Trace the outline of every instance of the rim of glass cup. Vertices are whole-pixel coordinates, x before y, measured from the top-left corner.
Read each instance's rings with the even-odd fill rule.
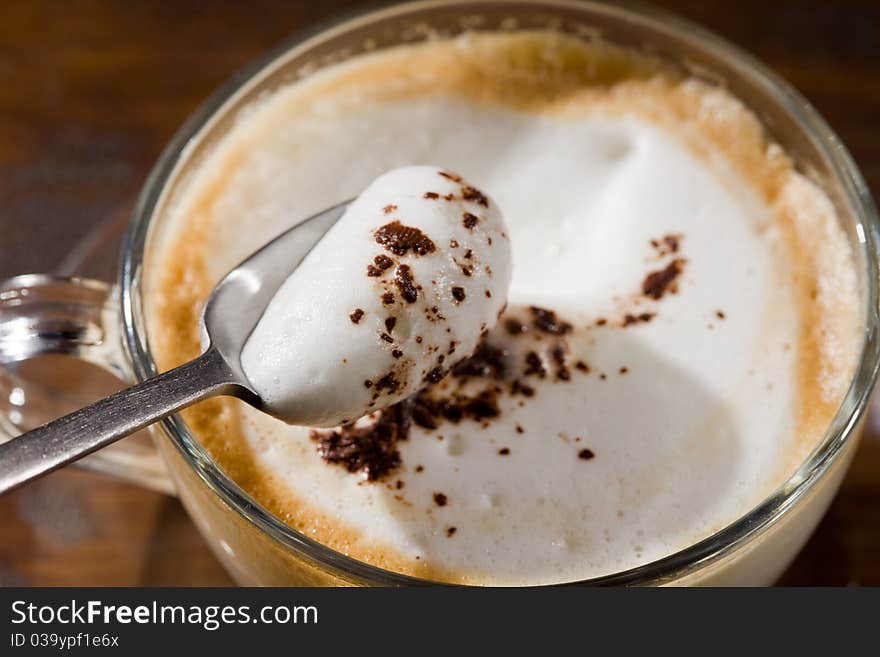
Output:
[[[865,181],[841,141],[811,105],[797,91],[745,51],[693,23],[655,8],[629,3],[613,6],[600,2],[570,0],[419,0],[402,4],[363,9],[338,16],[292,36],[229,80],[202,104],[169,142],[149,175],[135,205],[123,247],[120,275],[124,343],[138,381],[158,373],[140,326],[138,290],[149,226],[167,185],[185,159],[198,134],[223,110],[223,106],[270,64],[295,49],[304,52],[320,41],[358,25],[401,15],[411,15],[437,6],[470,8],[500,4],[568,8],[589,8],[649,24],[651,28],[666,31],[748,71],[749,82],[775,98],[792,116],[828,162],[856,216],[856,233],[867,266],[864,338],[860,357],[848,390],[822,440],[790,478],[754,508],[720,530],[690,546],[658,560],[615,573],[563,584],[620,585],[659,584],[676,580],[727,555],[769,528],[814,487],[851,437],[869,403],[880,363],[878,296],[878,246],[880,242],[880,220]],[[241,518],[314,565],[348,582],[379,585],[417,585],[437,582],[393,572],[341,554],[288,526],[262,507],[222,471],[176,415],[162,422],[163,430],[200,479]]]

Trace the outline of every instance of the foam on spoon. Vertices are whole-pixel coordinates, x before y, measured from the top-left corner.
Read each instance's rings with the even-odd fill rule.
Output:
[[[370,184],[281,286],[246,343],[241,358],[243,370],[270,413],[292,424],[327,427],[342,424],[406,398],[432,380],[438,380],[451,365],[472,354],[482,334],[494,326],[506,302],[511,273],[511,251],[504,221],[496,203],[455,173],[434,166],[412,166],[391,170]]]
[[[144,269],[150,344],[162,369],[198,356],[197,323],[188,320],[227,270],[292,223],[357,194],[385,170],[421,162],[442,162],[493,195],[504,211],[516,263],[504,315],[484,341],[504,353],[477,369],[499,376],[448,376],[416,397],[442,412],[413,420],[405,440],[393,435],[398,457],[384,477],[345,456],[360,438],[355,432],[288,425],[233,398],[219,398],[182,413],[188,425],[223,470],[278,519],[330,548],[375,566],[444,581],[486,584],[541,584],[576,580],[636,567],[692,545],[735,520],[776,489],[820,440],[850,380],[863,326],[853,257],[830,200],[796,170],[780,148],[767,142],[756,118],[726,91],[663,70],[641,75],[650,66],[635,54],[556,33],[478,33],[377,52],[322,70],[272,94],[229,133],[161,223]],[[348,318],[356,306],[338,303],[343,322],[315,316],[323,330],[301,357],[337,377],[338,344],[354,349],[353,336],[370,337],[362,345],[387,357],[393,346],[372,342],[385,324],[370,306],[356,326]],[[329,252],[358,275],[349,286],[375,284],[390,277],[363,277],[376,254],[398,257],[366,238],[355,258]],[[496,387],[497,417],[441,415]],[[265,580],[288,581],[297,571],[268,576],[277,560],[237,556]],[[765,578],[780,543],[749,553],[750,569]],[[707,572],[729,582],[735,559]],[[405,256],[418,281],[426,257]],[[332,404],[343,394],[324,383]],[[424,228],[439,250],[448,246]],[[394,420],[394,406],[376,415]],[[332,292],[352,299],[353,289]],[[556,312],[554,319],[531,306]]]

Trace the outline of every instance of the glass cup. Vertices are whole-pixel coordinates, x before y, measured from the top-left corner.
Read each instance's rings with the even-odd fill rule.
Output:
[[[638,585],[769,584],[776,580],[810,535],[833,497],[854,452],[878,370],[878,216],[863,179],[836,135],[798,93],[745,53],[692,24],[651,9],[566,0],[457,0],[417,2],[376,10],[332,22],[290,40],[224,86],[185,123],[153,169],[132,212],[116,284],[39,275],[19,276],[0,284],[0,429],[12,435],[69,410],[70,400],[62,400],[45,385],[46,370],[55,375],[61,370],[44,359],[74,357],[108,369],[132,383],[157,374],[145,328],[141,293],[144,268],[149,266],[151,238],[166,220],[167,208],[205,157],[251,102],[279,87],[362,52],[473,30],[555,29],[588,40],[600,39],[658,55],[694,76],[729,89],[759,116],[771,137],[791,153],[801,171],[819,184],[832,199],[856,257],[864,322],[862,353],[846,395],[820,443],[788,480],[760,504],[728,526],[692,546],[646,565],[577,583]],[[90,466],[177,494],[214,552],[238,583],[252,585],[384,585],[425,584],[424,580],[386,571],[331,550],[280,522],[219,469],[178,416],[152,426],[153,442],[162,459],[143,441],[128,439],[89,458]]]

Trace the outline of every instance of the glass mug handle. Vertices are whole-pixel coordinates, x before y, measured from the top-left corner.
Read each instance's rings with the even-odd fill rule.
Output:
[[[0,442],[41,425],[111,393],[120,387],[120,380],[130,382],[132,377],[124,357],[119,331],[118,289],[105,282],[84,278],[29,274],[14,277],[0,283]],[[174,495],[174,485],[146,430],[122,440],[79,461],[78,465],[123,479],[154,490]]]

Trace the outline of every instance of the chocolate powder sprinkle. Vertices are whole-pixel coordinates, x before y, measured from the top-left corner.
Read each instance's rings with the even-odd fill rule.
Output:
[[[533,325],[543,332],[555,335],[564,335],[568,333],[572,330],[572,325],[568,322],[559,319],[553,311],[531,305],[530,310],[533,316]]]
[[[462,409],[465,415],[477,420],[483,420],[498,417],[500,412],[495,394],[489,391],[483,391],[474,398],[465,400],[462,405]]]
[[[316,443],[319,454],[325,461],[343,466],[350,472],[363,472],[368,481],[376,481],[399,467],[401,460],[397,444],[401,440],[407,440],[410,422],[405,405],[395,405],[379,413],[374,423],[368,426],[358,426],[348,424],[333,430],[313,430],[310,435]]]
[[[478,217],[469,212],[463,212],[463,218],[462,223],[465,228],[469,230],[474,228],[478,222]]]
[[[439,367],[435,367],[425,375],[424,380],[430,383],[436,383],[440,381],[444,376],[443,370]]]
[[[363,310],[357,307],[349,316],[351,323],[358,324],[361,319],[365,314]]]
[[[430,430],[436,429],[439,425],[438,419],[436,415],[434,407],[430,404],[424,404],[424,394],[419,394],[414,397],[411,409],[413,423],[425,429]],[[419,472],[418,468],[416,471]]]
[[[401,383],[394,372],[389,372],[376,382],[376,390],[386,390],[392,394],[400,390]]]
[[[584,448],[578,452],[578,458],[584,460],[589,460],[594,458],[595,456],[594,452],[590,449]]]
[[[389,205],[384,206],[383,211],[385,214],[389,214],[398,208],[398,206],[393,204],[389,204]]]
[[[377,391],[386,390],[392,394],[398,391],[401,387],[401,383],[397,378],[394,372],[389,372],[375,382],[375,387]]]
[[[555,344],[551,351],[552,356],[557,365],[556,378],[561,381],[568,381],[571,379],[571,375],[570,371],[566,365],[566,349],[563,343],[562,342]]]
[[[538,354],[534,351],[529,351],[525,357],[526,368],[523,372],[527,376],[535,374],[541,378],[544,378],[546,374],[546,370]]]
[[[684,236],[680,234],[668,234],[662,237],[662,240],[654,239],[650,239],[650,244],[657,252],[659,256],[664,256],[676,253],[680,250],[680,243]]]
[[[501,349],[493,346],[485,342],[481,342],[470,357],[461,361],[452,368],[453,376],[460,379],[477,378],[485,378],[501,380],[506,372],[504,353]]]
[[[454,299],[458,302],[462,302],[466,298],[466,294],[464,288],[459,286],[454,286],[451,290],[452,295]]]
[[[457,174],[451,172],[439,171],[439,175],[450,180],[454,182],[461,182],[463,178]]]
[[[462,199],[475,202],[485,207],[489,205],[487,197],[479,190],[471,186],[462,186]]]
[[[625,314],[622,324],[623,327],[627,327],[633,324],[646,323],[650,321],[655,317],[655,313],[646,312],[636,315],[629,313]]]
[[[404,300],[409,303],[415,303],[418,297],[418,290],[414,282],[411,269],[408,265],[399,265],[396,271],[395,284]]]
[[[520,394],[526,397],[530,398],[535,395],[535,390],[530,385],[523,383],[517,379],[518,380],[514,380],[511,386],[511,394],[514,395]]]
[[[681,235],[674,235],[670,234],[663,237],[664,242],[668,248],[671,253],[676,253],[679,251]]]
[[[677,280],[683,271],[685,260],[681,258],[677,258],[664,268],[664,269],[650,273],[646,276],[642,284],[642,292],[645,296],[658,301],[668,292],[676,293],[677,289]]]
[[[500,388],[493,386],[471,396],[461,393],[455,393],[445,397],[436,398],[432,397],[429,391],[423,391],[411,398],[412,410],[412,419],[415,424],[429,430],[435,429],[444,421],[456,424],[467,418],[479,422],[483,422],[498,417],[501,413],[498,403],[497,395]]]
[[[439,198],[439,194],[435,192],[432,192],[428,191],[430,192],[425,192],[424,197],[425,199],[434,200]]]
[[[518,336],[527,333],[528,329],[526,325],[517,319],[513,318],[506,318],[503,324],[507,333],[512,336]]]
[[[456,533],[457,529],[455,526],[451,526],[447,528],[447,537],[451,537]]]
[[[435,492],[433,495],[433,499],[436,505],[440,507],[446,506],[448,502],[448,498],[444,493],[440,492]]]
[[[487,428],[492,420],[502,415],[502,396],[522,397],[517,403],[521,406],[537,391],[522,380],[522,375],[536,375],[546,380],[549,367],[557,380],[569,380],[569,368],[588,369],[584,361],[568,364],[569,353],[565,338],[550,341],[546,354],[532,350],[525,355],[525,363],[484,339],[471,356],[455,364],[452,355],[458,345],[455,340],[449,340],[448,351],[431,344],[436,359],[434,368],[423,377],[427,387],[405,400],[372,414],[366,427],[348,423],[334,430],[316,430],[312,433],[325,460],[342,465],[352,472],[364,472],[368,480],[375,480],[401,466],[397,442],[407,439],[412,425],[433,432],[444,423],[475,422]],[[403,388],[399,366],[391,369],[382,377],[364,381],[365,387],[371,389],[374,403],[384,394],[394,394]],[[536,315],[556,332],[564,324],[550,310],[538,309]],[[388,316],[384,321],[387,332],[379,334],[383,340],[393,342],[392,332],[396,324],[395,318]],[[508,328],[514,335],[532,330],[513,318]],[[403,353],[395,344],[391,354],[396,358],[403,358]],[[499,447],[498,452],[502,457],[510,453],[510,447]],[[409,268],[398,264],[398,276],[402,270],[405,278]],[[447,374],[444,370],[444,360],[454,364]],[[516,434],[525,432],[518,423],[515,427]]]
[[[395,298],[393,294],[389,292],[385,292],[381,297],[383,305],[391,305],[395,303]]]
[[[381,270],[386,270],[393,266],[394,262],[391,258],[381,254],[374,257],[374,264]]]
[[[381,227],[375,231],[375,241],[393,253],[400,256],[406,255],[410,250],[417,255],[425,255],[433,252],[436,248],[434,242],[418,228],[404,225],[395,220]]]

